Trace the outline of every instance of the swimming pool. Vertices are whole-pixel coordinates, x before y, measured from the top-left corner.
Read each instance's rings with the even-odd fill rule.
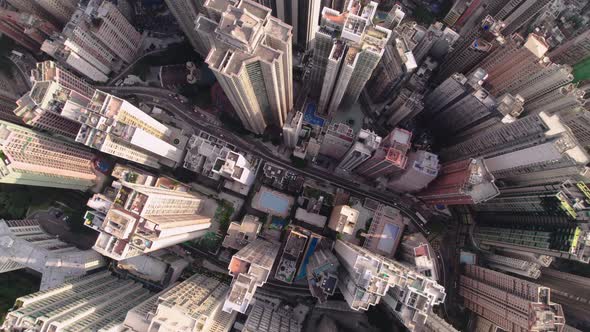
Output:
[[[313,125],[317,125],[321,127],[323,127],[325,121],[326,120],[316,115],[316,104],[312,102],[309,102],[307,106],[304,115],[304,121],[308,123]]]
[[[383,230],[382,237],[378,244],[378,250],[385,252],[392,252],[397,239],[400,228],[398,226],[391,224],[386,224]]]
[[[274,193],[269,191],[264,191],[266,192],[261,193],[258,203],[259,206],[270,212],[274,212],[275,214],[283,216],[283,215],[287,215],[289,206],[289,200]]]

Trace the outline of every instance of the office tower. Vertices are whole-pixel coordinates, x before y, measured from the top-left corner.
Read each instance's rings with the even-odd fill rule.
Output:
[[[543,268],[540,278],[534,281],[544,286],[551,288],[552,293],[551,295],[553,300],[561,304],[563,307],[567,324],[577,324],[581,329],[587,328],[590,324],[590,317],[588,317],[588,310],[590,310],[590,292],[588,292],[590,284],[590,278],[584,277],[550,268]]]
[[[397,88],[417,67],[417,65],[411,50],[408,47],[404,40],[400,38],[396,38],[385,46],[383,55],[366,86],[366,91],[372,102],[377,103],[384,102],[391,98]]]
[[[318,303],[326,303],[328,296],[334,295],[338,282],[338,268],[340,264],[336,257],[329,248],[317,248],[310,258],[306,268],[309,289],[312,296],[318,300]]]
[[[318,80],[312,87],[321,86],[321,94],[319,99],[318,108],[319,112],[330,114],[336,111],[342,105],[350,105],[355,103],[368,80],[381,59],[392,31],[382,27],[372,25],[372,20],[377,8],[377,3],[371,2],[363,6],[359,0],[349,1],[348,12],[343,13],[324,7],[322,14],[321,26],[316,35],[316,42],[315,47],[318,51],[313,60],[319,63],[313,69],[312,80]],[[340,38],[335,38],[337,34]]]
[[[20,297],[16,299],[14,309],[7,316],[2,328],[8,331],[24,330],[33,331],[105,331],[116,327],[122,323],[127,312],[150,297],[151,293],[140,284],[132,280],[122,280],[110,275],[109,271],[105,271],[66,282],[58,286]]]
[[[275,0],[267,2],[274,2],[275,6],[271,6],[276,9],[276,17],[288,25],[292,26],[293,42],[306,49],[312,47],[311,43],[315,35],[319,21],[321,5],[321,0]],[[267,7],[271,8],[270,4],[266,4],[267,1],[256,1]]]
[[[203,6],[205,1],[201,0],[165,0],[166,4],[193,48],[203,57],[206,57],[209,52],[208,45],[204,44],[197,31],[195,25],[199,13],[206,14]]]
[[[106,82],[111,71],[118,70],[122,65],[131,63],[137,56],[142,40],[142,36],[119,11],[112,2],[101,0],[91,0],[86,7],[77,9],[60,35],[50,40],[46,40],[42,46],[42,50],[60,62],[74,69],[94,81],[101,82]]]
[[[277,308],[271,304],[268,304],[258,300],[253,306],[244,325],[244,332],[257,332],[261,331],[268,332],[300,332],[302,328],[298,322],[292,317],[290,313],[284,310]]]
[[[581,108],[586,109],[590,104],[586,98],[586,93],[584,90],[577,88],[575,84],[566,84],[531,101],[526,103],[525,110],[528,113],[537,113],[544,112],[548,114],[560,113],[565,118],[573,111]]]
[[[459,293],[463,298],[464,305],[475,314],[488,320],[507,331],[562,331],[565,323],[563,311],[561,305],[551,302],[551,289],[543,286],[498,272],[473,265],[467,265],[459,281],[460,286]]]
[[[76,144],[65,141],[4,121],[0,121],[0,158],[2,162],[0,166],[0,182],[25,185],[72,189],[77,190],[86,190],[93,187],[97,178],[92,165],[95,155],[88,150]]]
[[[58,31],[56,27],[50,22],[40,17],[30,13],[24,12],[18,12],[5,9],[0,9],[0,32],[4,35],[13,40],[18,44],[33,53],[38,53],[43,42],[47,38]]]
[[[319,153],[332,158],[339,161],[347,152],[353,144],[355,136],[352,128],[343,123],[332,122],[329,126],[323,137],[320,148]]]
[[[223,241],[222,246],[228,248],[239,250],[243,249],[245,246],[256,239],[262,227],[262,224],[259,220],[259,218],[252,215],[245,215],[242,219],[241,223],[233,222],[230,223],[227,233]]]
[[[252,165],[247,161],[245,157],[240,154],[233,151],[228,151],[226,155],[216,158],[212,170],[212,172],[220,175],[225,178],[238,182],[244,185],[251,185],[255,179],[255,170],[252,169]]]
[[[0,91],[0,120],[11,122],[17,124],[22,123],[21,118],[15,115],[13,111],[17,106],[16,101],[18,97],[17,95],[9,91],[5,91],[4,89]]]
[[[579,143],[582,146],[587,150],[590,148],[590,114],[587,110],[580,108],[573,110],[570,112],[563,115],[563,121],[566,126],[568,126]]]
[[[336,169],[346,172],[351,172],[370,158],[375,150],[381,145],[381,137],[369,130],[361,129],[356,138],[355,142],[343,157]]]
[[[396,28],[400,25],[402,21],[405,16],[405,12],[403,11],[401,6],[397,3],[393,5],[386,18],[384,24],[385,27],[392,30]]]
[[[196,273],[181,283],[167,289],[138,305],[127,314],[123,324],[126,330],[142,332],[147,331],[159,332],[168,331],[186,332],[193,331],[207,332],[205,331],[218,332],[229,331],[234,323],[237,313],[227,314],[221,310],[223,300],[230,286],[218,276],[205,273]]]
[[[61,241],[56,237],[49,234],[44,231],[37,220],[32,219],[20,220],[6,220],[0,219],[0,233],[3,243],[0,247],[0,273],[26,268],[36,271],[42,275],[40,291],[60,285],[69,278],[81,276],[92,270],[102,267],[105,263],[99,254],[91,250],[84,251]]]
[[[104,194],[97,194],[88,201],[88,206],[96,210],[86,214],[85,225],[98,231],[99,235],[93,249],[100,253],[117,261],[151,252],[183,242],[192,240],[204,235],[211,224],[211,216],[200,215],[206,203],[204,199],[195,193],[167,189],[123,182],[114,182],[113,187],[105,190]]]
[[[412,91],[405,88],[400,91],[400,93],[386,108],[387,110],[382,114],[387,120],[387,125],[392,126],[396,126],[412,119],[416,116],[421,113],[424,108],[423,97],[424,97],[422,93],[417,91]]]
[[[420,191],[428,186],[437,176],[439,172],[439,161],[438,156],[429,152],[422,150],[417,150],[419,151],[409,153],[407,165],[404,171],[397,176],[392,178],[387,184],[387,188],[396,192],[404,193],[407,192],[411,193]]]
[[[541,274],[540,265],[537,263],[521,259],[495,254],[484,254],[483,259],[490,268],[519,275],[528,278],[534,279],[538,279]]]
[[[585,192],[587,188],[570,180],[554,183],[549,180],[545,183],[536,185],[517,186],[509,187],[502,187],[500,195],[488,201],[473,207],[477,212],[502,213],[509,213],[513,214],[522,213],[529,213],[549,215],[567,215],[574,220],[578,218],[578,213],[583,214],[590,209],[586,202],[587,196]]]
[[[450,26],[454,26],[457,21],[466,10],[473,1],[467,0],[460,0],[455,2],[451,8],[444,18],[443,21],[446,25]]]
[[[560,45],[551,51],[548,55],[551,60],[556,63],[563,64],[574,65],[590,56],[590,30],[586,30],[586,31],[579,35],[571,39]]]
[[[443,302],[446,296],[444,288],[431,279],[424,277],[411,268],[401,263],[378,255],[352,244],[337,240],[334,250],[341,264],[339,272],[339,288],[350,307],[354,310],[368,310],[371,305],[375,305],[382,300],[387,308],[411,331],[419,331],[434,306]]]
[[[488,169],[486,163],[483,159],[468,159],[452,162],[442,164],[437,178],[416,195],[427,204],[442,204],[446,205],[467,204],[477,204],[488,200],[496,196],[500,193],[494,182],[494,177]]]
[[[504,40],[501,33],[503,26],[503,22],[497,20],[487,15],[476,29],[475,27],[456,41],[453,46],[453,51],[447,54],[439,67],[439,71],[435,77],[435,82],[442,82],[454,73],[467,73],[476,66],[487,56],[493,52]]]
[[[376,179],[380,177],[388,176],[394,173],[402,171],[406,168],[407,160],[407,153],[411,145],[412,132],[399,128],[395,128],[381,143],[373,155],[356,169],[356,172],[361,175],[369,178]]]
[[[333,209],[329,220],[328,227],[336,232],[341,233],[352,235],[358,218],[359,212],[358,210],[354,209],[347,205],[338,205]]]
[[[364,234],[365,240],[362,246],[372,252],[386,257],[393,258],[396,253],[404,231],[406,222],[400,211],[389,206],[383,205],[381,204],[374,212],[370,226],[365,235]]]
[[[267,241],[259,238],[251,242],[232,256],[228,269],[229,269],[229,275],[233,277],[231,288],[223,306],[224,311],[230,313],[237,311],[241,313],[245,313],[251,303],[257,288],[265,284],[268,279],[273,265],[279,250],[279,245]]]
[[[590,255],[587,224],[574,222],[570,220],[569,223],[558,223],[554,222],[542,223],[538,221],[527,222],[525,219],[518,223],[509,223],[510,218],[498,218],[495,223],[488,218],[481,218],[477,217],[478,224],[474,231],[474,238],[481,248],[485,249],[489,248],[506,249],[578,261],[588,263]]]
[[[197,21],[197,30],[199,34],[208,35],[212,42],[211,49],[205,61],[216,77],[245,128],[257,134],[262,134],[267,126],[274,126],[282,128],[286,120],[287,114],[293,108],[292,63],[292,31],[290,26],[271,16],[271,9],[249,0],[242,0],[236,4],[227,6],[218,23],[201,15]]]
[[[283,140],[285,145],[290,148],[295,148],[297,145],[301,131],[302,126],[303,122],[303,113],[299,111],[293,111],[289,113],[285,123],[282,128],[283,132]]]

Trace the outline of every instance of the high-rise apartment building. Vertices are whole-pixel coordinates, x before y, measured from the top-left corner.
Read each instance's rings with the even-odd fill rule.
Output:
[[[437,155],[423,150],[417,150],[419,151],[409,153],[407,165],[404,171],[400,174],[392,178],[387,184],[387,188],[396,192],[404,193],[409,192],[417,192],[427,187],[429,183],[433,181],[437,176],[439,172],[439,160]]]
[[[320,148],[319,153],[332,158],[339,161],[347,152],[353,144],[355,137],[353,129],[345,124],[341,123],[332,122],[329,126],[323,137]]]
[[[588,263],[590,260],[590,243],[588,229],[587,225],[583,223],[577,223],[570,220],[569,224],[557,223],[549,223],[541,224],[538,222],[530,222],[524,221],[512,224],[504,221],[511,219],[502,219],[498,218],[495,223],[490,221],[490,218],[482,219],[478,219],[478,225],[474,231],[474,238],[482,248],[491,248],[506,249],[573,260]]]
[[[0,182],[25,185],[72,189],[79,190],[86,190],[93,187],[97,178],[92,165],[95,156],[89,150],[74,143],[69,142],[4,121],[0,121],[0,158],[2,162],[0,166]]]
[[[586,93],[583,89],[577,88],[575,84],[566,84],[531,101],[526,103],[525,110],[528,114],[544,112],[548,114],[558,113],[567,116],[570,112],[581,108],[586,109],[590,104],[586,98]]]
[[[550,180],[543,184],[519,186],[507,187],[501,187],[501,194],[490,200],[473,207],[476,211],[492,213],[498,214],[503,213],[512,213],[510,214],[525,213],[551,215],[566,215],[574,220],[580,218],[590,210],[590,208],[586,202],[587,197],[585,185],[575,183],[569,180],[562,182],[553,183]]]
[[[45,18],[50,19],[61,25],[65,25],[68,21],[76,9],[79,1],[73,0],[10,0],[9,3],[21,11],[27,12]]]
[[[285,145],[290,148],[295,148],[298,142],[303,122],[303,113],[299,111],[295,112],[290,112],[282,129],[283,131],[283,140]]]
[[[556,63],[574,65],[590,56],[590,29],[584,32],[560,45],[550,52],[548,55],[551,60]]]
[[[268,332],[300,332],[302,328],[300,324],[292,316],[292,314],[284,310],[275,307],[271,304],[264,303],[258,300],[253,306],[244,325],[244,332],[257,332],[261,331]]]
[[[440,83],[455,73],[467,73],[492,52],[504,41],[501,31],[504,25],[503,22],[496,20],[490,16],[486,16],[479,26],[474,28],[467,33],[461,36],[453,45],[453,51],[447,54],[439,67],[439,71],[434,78],[436,82]]]
[[[437,178],[416,195],[428,204],[443,204],[447,205],[464,204],[477,204],[488,200],[496,196],[500,193],[494,182],[494,176],[490,173],[484,160],[480,159],[469,159],[442,164]]]
[[[273,0],[275,6],[271,7],[276,9],[276,17],[288,25],[292,26],[293,42],[305,48],[309,48],[313,46],[312,43],[319,24],[320,12],[322,1],[320,0]],[[260,3],[270,8],[271,6],[265,4],[266,1],[257,1]]]
[[[372,156],[374,151],[381,145],[381,137],[369,130],[361,129],[356,138],[355,142],[343,157],[337,167],[338,170],[345,172],[350,172],[354,170],[362,164]]]
[[[166,4],[193,48],[203,57],[206,57],[209,52],[209,46],[204,43],[196,29],[195,24],[199,14],[200,13],[205,15],[206,11],[204,7],[204,0],[165,0]]]
[[[416,116],[421,113],[424,108],[423,97],[423,93],[416,90],[412,91],[406,88],[403,88],[394,100],[385,107],[385,111],[383,114],[383,119],[387,121],[387,125],[392,126],[396,126],[412,119]]]
[[[518,275],[528,278],[534,279],[538,279],[541,275],[540,264],[522,259],[511,257],[495,254],[486,254],[482,256],[488,267],[493,269]]]
[[[390,134],[381,141],[381,143],[372,156],[359,166],[355,171],[363,176],[375,179],[381,177],[388,176],[405,169],[407,164],[407,153],[411,145],[412,132],[399,128],[395,128]]]
[[[346,301],[353,310],[368,310],[371,305],[375,305],[382,300],[392,313],[411,331],[419,331],[434,306],[443,302],[446,296],[444,288],[431,279],[425,277],[408,266],[396,261],[378,255],[350,243],[337,240],[334,250],[341,264],[339,272],[339,287]]]
[[[388,13],[386,18],[384,24],[385,27],[392,30],[396,28],[400,25],[402,21],[405,16],[405,13],[402,8],[400,4],[396,3],[392,7]]]
[[[507,331],[562,331],[565,324],[564,314],[561,305],[551,302],[551,289],[534,283],[474,265],[467,265],[459,281],[459,293],[463,300],[464,305],[475,314],[488,320]]]
[[[582,108],[577,108],[563,115],[563,123],[569,127],[576,139],[587,151],[590,146],[590,113],[586,110]]]
[[[249,0],[242,0],[234,5],[228,5],[221,15],[219,23],[200,15],[197,21],[197,33],[210,36],[212,45],[209,53],[205,61],[216,77],[245,128],[257,134],[262,134],[267,126],[273,125],[282,128],[293,106],[292,65],[292,27],[271,16],[271,9]]]
[[[16,101],[18,97],[17,95],[9,91],[2,90],[0,93],[0,120],[2,120],[17,124],[22,123],[21,118],[15,115],[13,111],[17,106]]]
[[[51,40],[46,40],[42,46],[42,50],[53,57],[61,63],[70,67],[94,81],[101,82],[106,82],[111,71],[116,70],[124,63],[130,64],[138,54],[142,39],[141,35],[118,10],[115,4],[102,0],[90,0],[86,7],[77,9],[60,35]]]
[[[47,38],[59,30],[50,22],[42,18],[31,13],[23,12],[18,12],[6,9],[0,9],[0,32],[4,35],[13,40],[18,44],[33,53],[38,53],[43,42]]]
[[[230,276],[233,277],[231,288],[223,306],[224,311],[230,313],[237,311],[241,313],[245,313],[252,301],[257,288],[265,284],[269,276],[280,247],[279,245],[259,238],[251,242],[235,254],[232,258],[228,267]]]
[[[348,10],[342,13],[324,6],[322,13],[321,26],[316,34],[315,47],[318,51],[314,55],[314,65],[312,77],[312,89],[322,87],[318,105],[318,110],[323,113],[333,113],[343,104],[349,105],[355,103],[382,57],[392,31],[371,23],[377,9],[377,2],[371,2],[364,4],[357,0],[348,2]]]
[[[99,268],[105,265],[103,258],[97,252],[90,250],[83,251],[74,246],[61,241],[56,237],[45,232],[38,221],[33,219],[21,220],[6,220],[0,219],[0,237],[2,244],[0,244],[0,273],[26,268],[36,271],[42,275],[40,289],[43,290],[61,285],[67,279],[84,275],[89,271]]]
[[[173,331],[178,332],[226,332],[230,330],[238,313],[229,314],[222,311],[223,300],[230,286],[218,276],[205,273],[196,273],[181,283],[169,288],[134,307],[125,317],[124,324],[124,331],[153,332]]]
[[[454,1],[453,5],[449,11],[446,15],[443,20],[443,22],[449,26],[454,26],[457,21],[461,16],[467,9],[472,2],[475,2],[472,0],[460,0],[455,2]]]
[[[428,55],[435,43],[436,43],[443,38],[444,34],[443,30],[444,26],[441,22],[436,22],[431,24],[422,40],[418,43],[412,51],[415,59],[417,63],[421,63],[424,58]]]
[[[384,47],[383,55],[366,86],[366,92],[373,102],[378,103],[387,101],[391,96],[399,85],[417,68],[417,65],[412,52],[402,38],[392,38],[393,40]]]
[[[502,32],[506,35],[509,35],[519,30],[524,24],[530,20],[545,7],[551,0],[517,0],[508,1],[504,0],[499,2],[503,2],[503,6],[498,12],[494,14],[495,18],[504,22],[505,26]]]
[[[88,206],[96,210],[87,212],[85,225],[98,231],[99,235],[93,249],[106,256],[116,260],[121,260],[151,252],[183,242],[195,239],[205,234],[211,223],[211,216],[200,215],[206,203],[202,197],[190,192],[154,187],[126,182],[114,182],[113,187],[106,190],[104,194],[97,194],[88,201]]]
[[[356,224],[359,214],[358,210],[354,209],[347,205],[340,205],[333,208],[329,221],[328,227],[336,232],[341,233],[352,235],[355,228]]]
[[[456,329],[437,314],[431,312],[427,318],[424,327],[424,332],[460,332]]]
[[[122,280],[110,275],[108,270],[81,278],[72,280],[55,287],[20,297],[16,299],[13,309],[7,316],[2,326],[6,331],[105,331],[113,329],[121,325],[127,312],[150,297],[151,293],[140,284],[132,280]]]

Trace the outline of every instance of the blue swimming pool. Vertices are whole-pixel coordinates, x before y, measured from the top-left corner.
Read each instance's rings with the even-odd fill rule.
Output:
[[[266,191],[261,194],[259,201],[259,205],[263,208],[274,212],[279,215],[285,215],[288,213],[289,203],[288,199],[279,196],[270,192]]]
[[[308,123],[313,125],[317,125],[323,127],[324,124],[326,120],[320,117],[315,114],[316,110],[316,104],[312,102],[311,102],[307,104],[307,106],[306,110],[304,114],[304,121]]]

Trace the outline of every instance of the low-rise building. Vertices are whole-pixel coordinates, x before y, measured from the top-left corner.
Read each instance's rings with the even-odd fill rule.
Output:
[[[228,248],[239,250],[243,249],[246,245],[255,240],[262,227],[262,223],[260,222],[258,217],[251,215],[245,215],[242,219],[241,223],[231,222],[226,235],[223,241],[222,246]]]
[[[400,243],[405,226],[407,222],[407,218],[402,215],[400,211],[389,206],[381,205],[374,213],[369,230],[365,236],[363,247],[382,256],[393,258]]]
[[[354,209],[347,205],[339,205],[334,208],[330,217],[328,227],[333,230],[337,232],[351,235],[354,231],[359,214],[358,210]]]
[[[326,303],[328,296],[334,295],[338,282],[338,268],[340,264],[338,260],[329,248],[317,248],[309,260],[309,262],[306,268],[308,284],[311,294],[317,299],[319,303]]]

